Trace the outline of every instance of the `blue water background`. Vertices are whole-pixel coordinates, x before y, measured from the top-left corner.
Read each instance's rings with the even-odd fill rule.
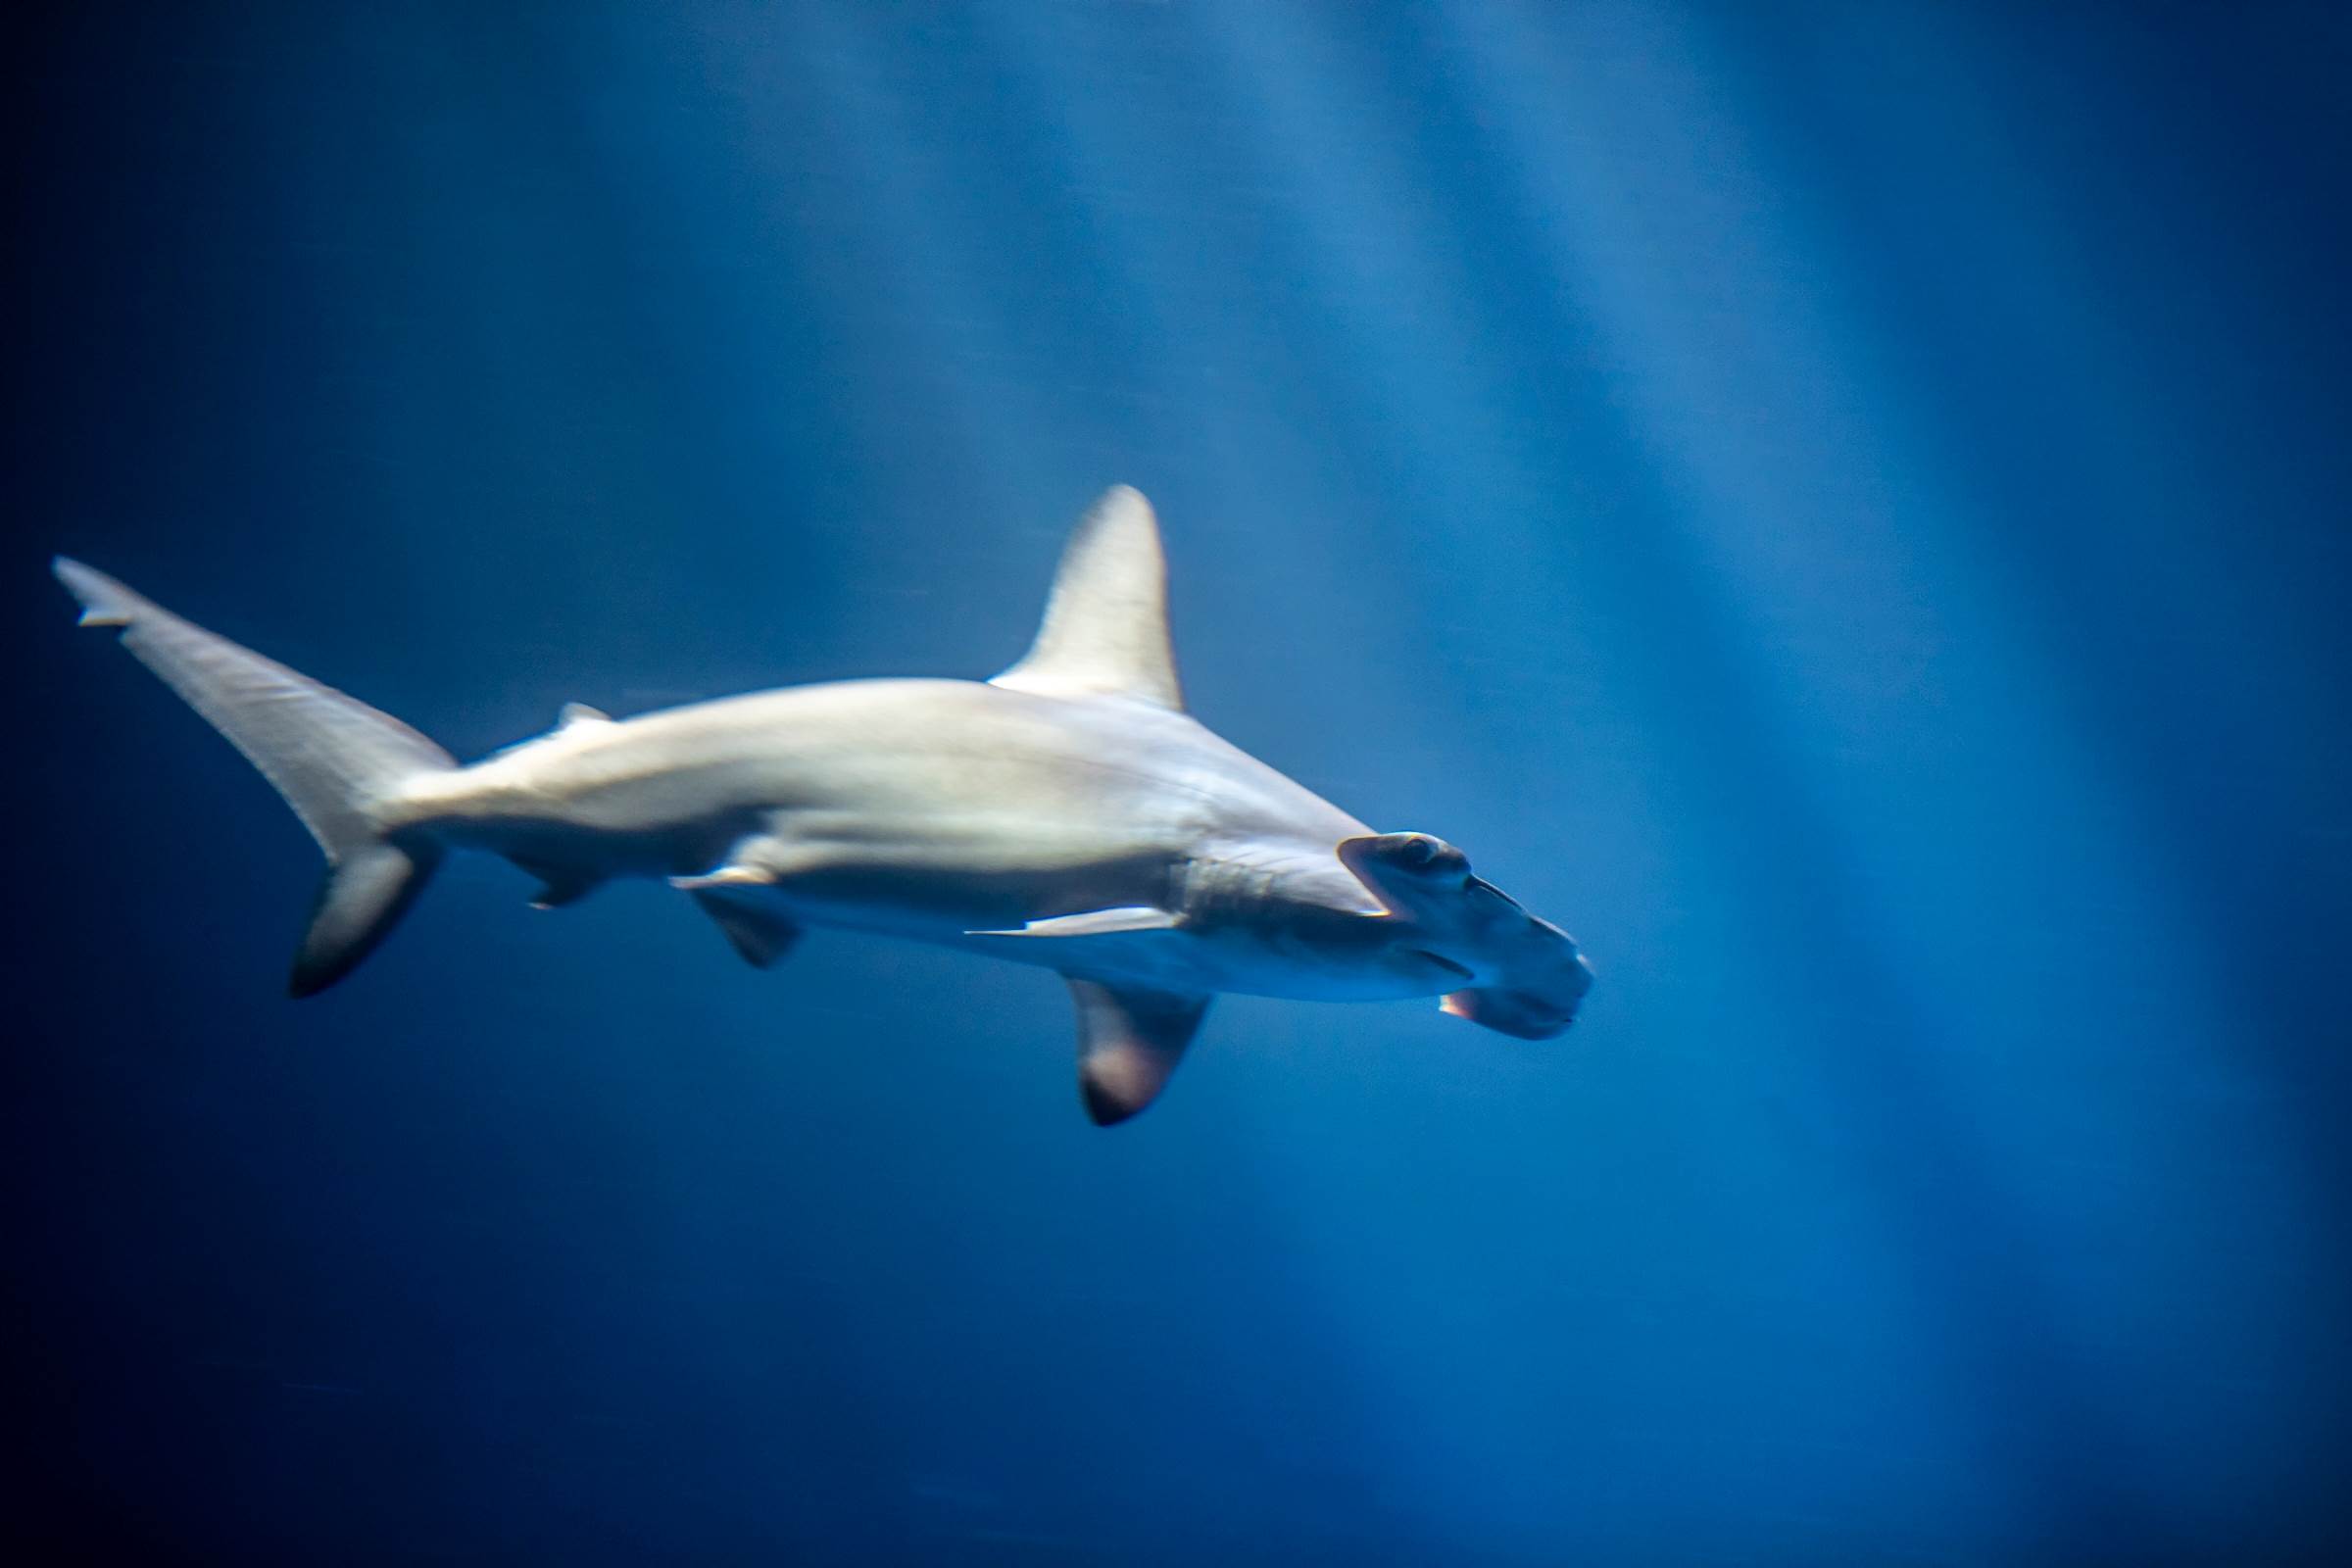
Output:
[[[10,1528],[216,1561],[1681,1562],[2244,1560],[2340,1546],[2348,1414],[2345,950],[2352,928],[2345,20],[2338,8],[1141,4],[76,7],[12,25],[16,413],[8,493],[16,1016],[7,1054],[18,1428],[40,1451]],[[756,974],[673,893],[637,883],[542,915],[514,868],[460,858],[354,980],[300,1006],[280,987],[316,874],[312,846],[266,787],[134,662],[71,623],[44,558],[62,548],[473,755],[540,731],[573,699],[618,711],[845,674],[989,674],[1024,647],[1068,520],[1110,481],[1145,488],[1166,520],[1183,675],[1205,723],[1383,828],[1432,830],[1584,942],[1600,979],[1570,1037],[1529,1046],[1409,1006],[1223,1000],[1163,1102],[1112,1133],[1079,1113],[1063,992],[1046,973],[830,934]]]

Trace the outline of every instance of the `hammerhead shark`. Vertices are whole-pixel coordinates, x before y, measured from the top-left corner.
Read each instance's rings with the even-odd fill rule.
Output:
[[[1592,977],[1572,939],[1474,874],[1457,847],[1422,832],[1380,833],[1216,736],[1185,713],[1167,629],[1164,558],[1154,513],[1138,491],[1109,489],[1076,525],[1029,653],[992,680],[872,679],[813,684],[709,701],[615,720],[582,704],[564,707],[557,729],[466,765],[401,721],[178,617],[105,574],[61,556],[53,564],[88,625],[121,628],[121,642],[229,740],[278,791],[323,850],[328,869],[291,971],[290,994],[308,998],[343,978],[386,936],[453,847],[498,853],[541,880],[537,907],[563,906],[615,876],[662,877],[693,899],[754,966],[776,963],[809,925],[920,940],[1053,969],[1065,976],[1078,1009],[1080,1098],[1097,1124],[1123,1122],[1155,1100],[1219,992],[1331,1002],[1441,997],[1445,1012],[1522,1039],[1549,1039],[1569,1027]]]

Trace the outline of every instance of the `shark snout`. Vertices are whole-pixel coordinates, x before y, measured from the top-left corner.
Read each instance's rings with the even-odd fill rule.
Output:
[[[1443,1011],[1519,1039],[1547,1040],[1564,1033],[1572,1024],[1592,977],[1591,969],[1580,956],[1540,987],[1493,986],[1474,987],[1447,994],[1440,1004]]]
[[[1549,1039],[1569,1028],[1593,978],[1572,938],[1471,871],[1466,854],[1446,841],[1425,833],[1401,832],[1352,837],[1336,846],[1339,860],[1386,906],[1397,927],[1391,952],[1420,977],[1454,986],[1443,1003],[1446,1012],[1521,1039]]]

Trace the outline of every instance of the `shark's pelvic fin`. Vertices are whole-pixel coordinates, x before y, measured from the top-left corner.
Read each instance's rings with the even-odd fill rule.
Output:
[[[530,901],[531,908],[542,910],[554,909],[573,903],[595,889],[600,880],[594,873],[554,861],[522,857],[510,857],[521,868],[538,877],[543,885]]]
[[[1079,1080],[1082,1100],[1093,1122],[1105,1127],[1128,1119],[1147,1107],[1161,1091],[1202,1020],[1210,999],[1124,984],[1113,986],[1072,977],[1069,982],[1079,1017]]]
[[[767,968],[780,959],[800,938],[803,928],[777,907],[773,896],[775,874],[761,867],[737,863],[725,866],[707,875],[671,878],[671,885],[692,895],[699,906],[710,916],[742,958],[756,967]]]
[[[1040,630],[1027,656],[991,682],[1000,687],[1056,697],[1126,696],[1179,710],[1183,705],[1166,620],[1164,557],[1154,515],[1147,500],[1133,488],[1118,485],[1103,493],[1080,521],[1063,553]]]
[[[772,887],[777,879],[773,873],[756,865],[732,863],[707,874],[694,876],[677,876],[669,879],[671,886],[681,891],[694,892],[728,890],[759,890]]]
[[[81,605],[81,624],[122,628],[122,643],[237,748],[279,792],[318,843],[329,863],[311,924],[299,950],[288,985],[293,996],[306,998],[342,978],[383,939],[422,887],[442,855],[427,839],[395,837],[386,827],[383,808],[423,776],[456,766],[448,753],[399,720],[172,614],[104,573],[61,556],[52,570]]]
[[[559,714],[559,729],[581,723],[612,723],[611,715],[603,710],[586,704],[573,702],[563,705]]]
[[[1180,916],[1149,905],[1093,910],[1030,921],[1018,928],[968,931],[965,935],[1015,938],[1068,938],[1173,930],[1180,926]]]
[[[766,968],[781,959],[801,936],[801,926],[770,907],[762,906],[723,890],[702,890],[694,894],[697,903],[715,923],[741,957],[756,967]]]

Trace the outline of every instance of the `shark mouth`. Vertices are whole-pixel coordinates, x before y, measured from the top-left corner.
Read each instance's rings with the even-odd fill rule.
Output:
[[[1407,950],[1416,956],[1425,958],[1438,967],[1464,981],[1475,979],[1473,971],[1453,961],[1427,950]]]

